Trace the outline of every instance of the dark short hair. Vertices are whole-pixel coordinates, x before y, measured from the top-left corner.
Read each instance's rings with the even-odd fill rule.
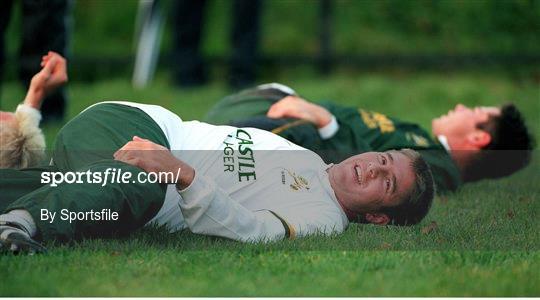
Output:
[[[521,113],[513,104],[509,103],[501,106],[501,113],[496,116],[492,116],[484,123],[478,124],[477,128],[487,132],[491,135],[491,140],[489,144],[483,148],[463,170],[463,179],[468,182],[475,181],[486,178],[498,178],[510,175],[524,167],[530,162],[534,141],[527,128]]]
[[[418,224],[427,214],[431,206],[435,193],[435,186],[431,170],[429,166],[417,151],[409,149],[403,149],[398,151],[411,159],[411,166],[415,175],[415,180],[413,190],[396,206],[384,208],[380,211],[390,217],[390,224],[404,226]]]

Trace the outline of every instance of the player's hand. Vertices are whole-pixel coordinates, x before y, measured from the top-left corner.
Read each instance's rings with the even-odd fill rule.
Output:
[[[147,172],[152,172],[156,173],[163,172],[167,172],[174,176],[162,176],[162,180],[166,178],[166,182],[159,183],[177,184],[180,190],[190,185],[194,177],[194,170],[189,165],[173,156],[169,149],[152,141],[134,136],[132,141],[130,141],[113,154],[115,160],[121,161],[140,168]],[[178,171],[180,175],[178,181],[175,181]]]
[[[47,55],[43,56],[41,62],[42,70],[35,75],[32,78],[25,102],[29,106],[39,109],[42,101],[45,96],[64,84],[68,81],[67,68],[67,64],[65,59],[57,53],[49,51]]]
[[[320,106],[309,102],[297,96],[287,96],[271,106],[267,113],[268,118],[295,118],[305,120],[315,125],[319,128],[323,127],[331,122],[332,116],[327,110]]]

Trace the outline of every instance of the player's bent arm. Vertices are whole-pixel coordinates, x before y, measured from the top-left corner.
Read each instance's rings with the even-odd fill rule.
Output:
[[[181,196],[180,205],[181,211],[188,226],[192,232],[199,234],[218,236],[244,242],[269,242],[279,240],[286,236],[286,229],[283,222],[274,214],[267,210],[251,211],[241,205],[233,199],[223,190],[216,185],[212,179],[199,175],[195,172],[195,177],[191,184],[187,188],[178,191]]]
[[[308,101],[297,96],[289,96],[282,99],[271,106],[266,115],[271,118],[295,118],[305,120],[316,126],[322,139],[328,139],[335,135],[339,128],[336,118],[325,108],[317,104]]]
[[[63,85],[68,81],[67,68],[67,62],[62,56],[55,52],[49,51],[47,55],[43,56],[41,64],[42,68],[38,73],[33,76],[25,98],[23,104],[33,108],[39,110],[44,97]]]

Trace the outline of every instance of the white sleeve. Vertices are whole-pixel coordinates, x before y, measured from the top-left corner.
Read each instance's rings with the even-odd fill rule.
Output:
[[[42,118],[41,113],[39,110],[28,105],[23,103],[24,104],[19,104],[16,109],[15,114],[19,116],[24,116],[23,120],[26,120],[28,126],[39,127],[39,123],[41,119]]]
[[[268,89],[275,89],[279,90],[284,93],[290,95],[297,95],[296,91],[291,88],[288,86],[278,83],[273,82],[275,83],[270,83],[258,85],[258,86],[255,88],[259,90]]]
[[[320,135],[322,139],[328,139],[332,137],[336,134],[339,129],[339,125],[335,117],[332,114],[332,118],[329,124],[325,125],[325,126],[318,129],[319,135]]]
[[[196,173],[195,177],[190,186],[183,190],[179,191],[181,196],[180,205],[181,211],[188,226],[192,232],[199,234],[211,235],[223,237],[245,242],[268,242],[282,239],[287,234],[283,223],[278,217],[268,210],[251,211],[232,199],[227,193],[216,185],[214,181],[204,176],[200,176]]]

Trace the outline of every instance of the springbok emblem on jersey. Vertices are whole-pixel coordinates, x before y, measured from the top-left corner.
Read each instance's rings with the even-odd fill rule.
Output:
[[[292,180],[292,181],[289,185],[291,189],[291,190],[296,191],[304,190],[308,190],[310,189],[309,185],[309,182],[302,176],[290,171],[290,170],[285,169],[287,173],[291,176]],[[284,179],[285,175],[283,171],[282,172],[282,183],[286,184]]]

